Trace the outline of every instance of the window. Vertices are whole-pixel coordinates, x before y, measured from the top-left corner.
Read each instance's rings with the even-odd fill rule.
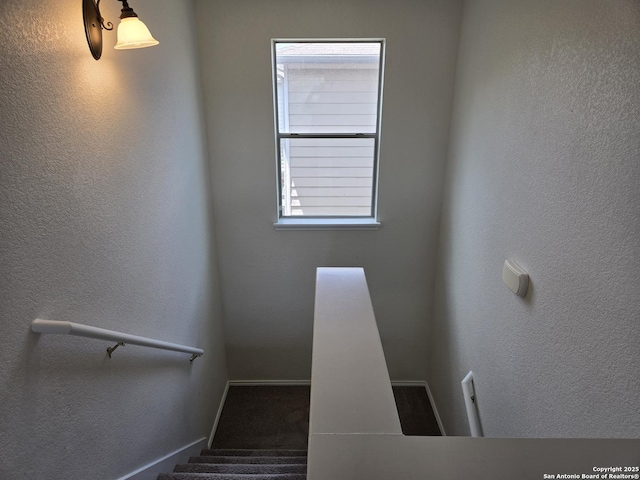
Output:
[[[381,113],[384,48],[384,40],[273,40],[274,97],[278,182],[278,202],[279,222],[295,219],[368,219],[375,222],[376,212],[378,159]]]

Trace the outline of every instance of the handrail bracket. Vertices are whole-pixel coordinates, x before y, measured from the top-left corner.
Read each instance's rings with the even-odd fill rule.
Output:
[[[120,346],[125,346],[125,344],[121,342],[119,342],[115,345],[107,348],[107,352],[110,359],[111,357],[113,352]]]

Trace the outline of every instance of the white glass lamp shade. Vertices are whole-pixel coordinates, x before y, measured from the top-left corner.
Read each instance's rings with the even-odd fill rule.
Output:
[[[117,33],[117,43],[114,48],[117,49],[131,49],[148,47],[156,45],[159,43],[151,34],[149,30],[144,23],[140,21],[137,17],[128,17],[122,19],[118,26]]]

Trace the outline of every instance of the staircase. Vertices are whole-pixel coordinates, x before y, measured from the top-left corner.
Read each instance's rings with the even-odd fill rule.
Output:
[[[199,479],[222,480],[306,480],[307,450],[291,450],[279,449],[275,450],[257,449],[206,449],[201,451],[201,455],[190,458],[188,463],[175,466],[174,473],[166,473],[158,475],[157,480],[195,480]]]

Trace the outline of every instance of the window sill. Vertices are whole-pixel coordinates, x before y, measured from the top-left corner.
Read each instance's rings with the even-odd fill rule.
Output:
[[[377,230],[381,227],[381,223],[372,218],[329,218],[325,219],[319,218],[281,218],[278,222],[274,223],[275,230]]]

